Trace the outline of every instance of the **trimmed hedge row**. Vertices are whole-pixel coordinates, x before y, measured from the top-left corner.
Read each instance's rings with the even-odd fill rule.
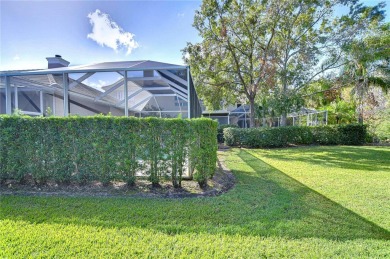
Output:
[[[163,178],[170,177],[172,182],[175,187],[181,186],[182,177],[188,160],[194,177],[202,186],[212,176],[216,168],[217,135],[217,123],[209,119],[193,119],[189,120],[175,119],[109,117],[105,116],[85,117],[50,117],[46,118],[36,117],[0,116],[0,180],[12,179],[22,181],[28,173],[36,183],[43,184],[49,180],[66,183],[71,182],[84,183],[97,180],[107,185],[110,181],[124,181],[131,185],[135,183],[137,172],[147,175],[150,182],[156,186]]]
[[[262,147],[282,147],[287,146],[290,144],[301,144],[306,145],[310,144],[333,145],[359,145],[364,144],[367,132],[365,125],[355,124],[351,124],[347,125],[335,125],[310,127],[306,126],[296,126],[272,128],[252,128],[248,129],[236,128],[224,128],[224,134],[225,144],[231,146],[241,146],[253,148]]]

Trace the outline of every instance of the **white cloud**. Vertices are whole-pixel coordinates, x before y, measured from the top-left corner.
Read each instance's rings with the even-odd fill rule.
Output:
[[[97,42],[99,45],[104,46],[111,48],[117,52],[120,48],[126,48],[127,50],[126,55],[131,54],[132,50],[137,48],[139,45],[134,39],[135,35],[129,32],[124,31],[117,23],[111,20],[108,14],[104,13],[98,9],[94,12],[88,14],[89,21],[92,26],[92,33],[87,34],[87,37]]]
[[[123,78],[122,76],[114,77],[116,78],[110,77],[109,73],[108,75],[99,74],[97,75],[101,78],[96,78],[96,77],[89,78],[83,81],[83,83],[87,85],[95,88],[99,88],[99,89],[105,86],[108,86],[112,84],[117,82]],[[102,79],[102,76],[103,77],[105,78]]]
[[[92,87],[97,88],[101,88],[110,84],[112,83],[104,80],[98,79],[97,81],[93,81],[88,79],[86,79],[83,83]]]
[[[19,55],[15,55],[13,58],[13,60],[16,60],[14,61],[20,60],[20,59]]]
[[[177,16],[180,17],[184,17],[185,15],[184,11],[183,13],[178,13]]]

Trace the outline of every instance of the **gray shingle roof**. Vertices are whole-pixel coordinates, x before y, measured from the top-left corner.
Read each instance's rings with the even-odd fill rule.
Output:
[[[44,73],[60,73],[65,72],[65,73],[88,72],[110,71],[121,70],[141,70],[170,69],[186,69],[186,66],[172,64],[153,61],[147,60],[143,60],[139,61],[126,61],[108,62],[98,63],[86,65],[65,67],[37,70],[10,71],[1,71],[0,74],[13,75],[35,74]]]

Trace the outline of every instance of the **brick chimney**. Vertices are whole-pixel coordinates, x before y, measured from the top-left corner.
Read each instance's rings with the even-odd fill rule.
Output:
[[[66,67],[71,63],[67,61],[62,58],[61,55],[56,55],[53,57],[48,57],[46,58],[48,62],[48,67],[49,69],[53,68]]]

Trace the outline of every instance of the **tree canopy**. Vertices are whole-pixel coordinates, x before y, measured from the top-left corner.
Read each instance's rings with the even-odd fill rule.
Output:
[[[285,116],[289,109],[296,106],[296,97],[300,90],[326,72],[341,67],[344,60],[342,47],[350,43],[368,27],[368,21],[383,15],[382,6],[374,8],[367,8],[359,4],[357,0],[308,0],[304,1],[294,0],[203,0],[200,10],[196,12],[193,26],[197,29],[203,41],[197,43],[188,43],[183,52],[186,61],[191,67],[199,94],[209,108],[214,109],[220,108],[221,102],[234,103],[243,99],[249,101],[251,114],[250,121],[251,126],[255,126],[255,110],[256,102],[266,96],[279,101],[279,113]],[[337,6],[346,6],[350,12],[342,15],[336,15],[335,10]]]
[[[359,122],[363,123],[363,100],[364,94],[366,94],[370,87],[375,86],[380,87],[386,93],[390,87],[390,23],[386,23],[379,26],[375,26],[369,30],[365,36],[352,42],[345,47],[346,54],[345,59],[345,63],[342,76],[344,77],[343,83],[352,85],[353,87],[352,91],[359,104]]]

